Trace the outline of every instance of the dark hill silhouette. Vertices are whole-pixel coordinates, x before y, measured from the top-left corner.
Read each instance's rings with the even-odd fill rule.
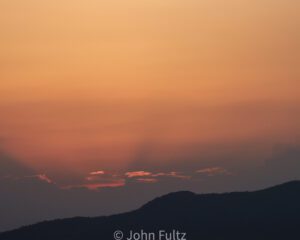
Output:
[[[70,219],[50,221],[41,223],[0,234],[0,240],[80,240],[108,240],[113,239],[113,233],[117,230],[121,230],[125,233],[124,240],[129,236],[130,229],[139,233],[142,229],[146,232],[153,232],[157,233],[156,239],[159,239],[158,234],[159,230],[164,230],[169,231],[176,230],[187,233],[186,239],[192,240],[285,240],[300,239],[300,181],[294,181],[263,190],[252,192],[243,192],[219,194],[207,194],[199,195],[189,192],[184,192],[172,193],[154,200],[148,203],[139,209],[131,212],[107,217],[87,218],[80,217]]]

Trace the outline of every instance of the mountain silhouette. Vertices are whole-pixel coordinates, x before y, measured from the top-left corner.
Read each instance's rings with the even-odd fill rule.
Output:
[[[107,240],[114,239],[114,232],[118,230],[124,232],[123,239],[130,237],[132,231],[140,234],[140,238],[136,238],[131,240],[202,240],[273,240],[300,239],[300,181],[294,181],[263,190],[252,192],[242,192],[218,194],[195,194],[191,192],[179,192],[166,195],[149,202],[137,210],[122,214],[105,217],[87,218],[82,217],[44,222],[0,234],[0,240],[95,240]],[[159,236],[160,231],[186,233],[186,236],[173,234],[169,239],[163,235]],[[156,235],[142,235],[142,233],[152,233]]]

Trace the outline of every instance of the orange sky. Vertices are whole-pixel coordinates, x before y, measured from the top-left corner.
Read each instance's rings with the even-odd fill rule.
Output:
[[[168,156],[165,161],[173,161],[168,153],[184,155],[185,145],[210,145],[228,143],[236,144],[247,141],[270,144],[299,141],[299,108],[300,46],[299,17],[300,3],[292,0],[244,0],[191,0],[185,1],[173,0],[91,1],[73,0],[1,0],[0,7],[0,148],[34,168],[59,168],[63,166],[75,172],[126,168],[135,158],[143,144],[150,144],[154,162],[165,158],[157,156]]]

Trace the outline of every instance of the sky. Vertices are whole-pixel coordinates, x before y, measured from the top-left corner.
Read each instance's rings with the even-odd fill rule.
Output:
[[[292,0],[189,0],[185,1],[173,0],[84,1],[80,0],[0,0],[0,194],[7,198],[2,210],[15,209],[13,213],[6,212],[5,218],[10,222],[0,224],[0,230],[51,218],[79,215],[109,214],[137,207],[151,198],[171,191],[186,190],[205,192],[255,189],[300,177],[299,167],[300,113],[300,42],[299,19],[300,3]],[[53,206],[60,206],[57,211],[41,211],[40,215],[31,215],[25,221],[15,220],[17,216],[39,203],[43,209],[49,208],[50,201],[40,196],[41,192],[51,193]],[[27,206],[16,209],[11,202],[17,196],[26,199]],[[129,197],[143,189],[149,193],[134,200]],[[91,203],[90,209],[80,208],[80,202]],[[105,199],[100,209],[95,207],[98,199]],[[117,200],[120,196],[125,200],[121,205]],[[73,196],[78,196],[78,201],[70,202]],[[64,210],[68,203],[71,209]]]

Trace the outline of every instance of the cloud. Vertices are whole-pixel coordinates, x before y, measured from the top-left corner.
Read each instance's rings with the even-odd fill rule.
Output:
[[[103,178],[105,176],[106,176],[108,175],[104,172],[106,171],[99,170],[98,171],[94,171],[89,173],[89,174],[85,179],[88,181],[93,181]]]
[[[273,153],[266,161],[262,158],[256,158],[261,164],[247,165],[243,162],[249,158],[248,152],[236,153],[236,158],[241,160],[235,165],[229,163],[225,164],[224,159],[231,159],[232,153],[223,156],[209,163],[189,166],[180,170],[172,165],[148,168],[134,168],[124,171],[114,172],[100,167],[66,183],[62,183],[48,172],[35,172],[25,167],[16,160],[0,154],[0,170],[1,174],[0,189],[1,198],[0,213],[0,231],[43,220],[79,216],[97,216],[117,213],[134,209],[157,196],[176,191],[187,190],[202,193],[239,191],[260,189],[265,187],[300,178],[300,145],[289,145],[274,148]],[[27,216],[22,219],[18,216]],[[140,196],[133,199],[132,196]],[[39,212],[35,211],[38,206]]]
[[[156,183],[164,179],[164,181],[168,181],[169,178],[178,179],[191,179],[192,177],[182,173],[174,171],[169,172],[165,172],[151,173],[153,172],[143,170],[139,171],[130,171],[122,173],[111,172],[102,170],[97,170],[99,171],[94,171],[89,173],[81,182],[74,184],[69,184],[61,186],[62,189],[66,189],[85,188],[89,190],[97,190],[103,188],[112,188],[123,187],[130,183],[134,182],[145,183]],[[44,181],[46,176],[45,176],[42,176]]]
[[[225,175],[231,175],[231,173],[227,170],[223,168],[219,167],[210,167],[212,168],[207,168],[201,169],[196,171],[196,173],[200,174],[204,174],[208,176]]]
[[[101,170],[97,170],[99,171],[95,171],[88,174],[92,175],[101,175],[105,174],[105,172]]]
[[[54,184],[55,182],[49,178],[46,174],[37,174],[39,175],[28,176],[31,177],[36,178],[42,181],[46,182],[50,184]]]
[[[182,173],[173,171],[171,172],[164,173],[166,172],[157,173],[150,175],[153,177],[170,177],[182,179],[189,179],[193,176],[183,175]]]
[[[132,172],[126,172],[125,175],[129,178],[141,177],[146,176],[151,176],[152,174],[151,172],[141,171],[136,171]]]
[[[35,176],[42,181],[46,182],[50,184],[55,183],[45,174],[39,174]]]
[[[118,179],[120,180],[116,180],[109,182],[105,182],[93,183],[83,184],[75,185],[63,186],[62,189],[70,189],[81,188],[85,188],[89,190],[93,190],[93,191],[97,190],[101,188],[114,188],[121,187],[125,186],[125,180],[123,179]]]
[[[164,177],[168,177],[184,179],[190,179],[191,177],[191,176],[180,174],[182,173],[174,171],[168,172],[162,172],[154,173],[146,171],[135,171],[133,172],[126,172],[125,175],[129,178],[147,177],[153,177],[149,179],[152,179]],[[145,178],[143,179],[147,179],[149,178]]]
[[[111,171],[110,171],[99,170],[90,172],[87,176],[86,176],[81,179],[78,179],[76,183],[75,182],[70,184],[65,184],[60,187],[63,189],[72,189],[85,188],[89,190],[96,190],[106,188],[114,188],[121,187],[125,186],[126,182],[123,174],[119,174]]]
[[[158,179],[152,178],[138,178],[137,180],[138,182],[149,183],[154,183],[158,182]]]

